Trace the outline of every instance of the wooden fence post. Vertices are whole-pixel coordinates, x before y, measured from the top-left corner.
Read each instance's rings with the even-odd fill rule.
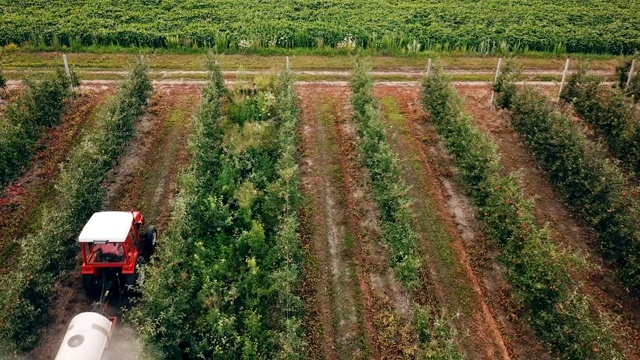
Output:
[[[635,58],[632,62],[628,76],[628,78],[626,84],[626,88],[628,88],[630,84],[633,74],[635,70],[635,62],[636,62]]]
[[[558,95],[558,101],[560,101],[560,97],[563,89],[566,78],[566,75],[568,71],[570,60],[568,57],[566,60],[562,78]]]
[[[502,58],[499,58],[496,70],[495,78],[494,79],[494,83],[496,83],[498,79],[500,72],[502,60]],[[493,104],[494,99],[495,95],[495,90],[494,92],[492,88],[492,93],[490,101],[490,104]]]
[[[70,69],[68,63],[68,62],[66,54],[63,54],[63,59],[65,70],[67,76],[70,77]]]

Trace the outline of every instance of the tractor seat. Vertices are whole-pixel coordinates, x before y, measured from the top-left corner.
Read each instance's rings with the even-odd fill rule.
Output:
[[[96,262],[124,262],[124,253],[121,246],[117,246],[117,244],[104,244],[102,245],[96,245],[99,247],[96,251]]]

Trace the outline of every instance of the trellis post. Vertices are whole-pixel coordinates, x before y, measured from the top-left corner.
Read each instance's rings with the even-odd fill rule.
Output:
[[[66,54],[63,54],[63,59],[65,70],[67,76],[70,77],[70,69],[68,63],[68,62]]]
[[[558,95],[558,99],[556,100],[560,101],[560,97],[563,89],[570,62],[570,60],[568,57],[566,60],[562,78]]]
[[[626,84],[626,88],[628,88],[630,84],[631,80],[635,70],[635,64],[636,60],[634,59],[631,64],[630,70],[628,76]]]
[[[493,84],[494,83],[496,83],[498,79],[500,72],[501,68],[502,58],[500,58],[499,57]],[[490,104],[493,104],[494,99],[495,95],[495,92],[492,88],[492,93],[490,101]]]

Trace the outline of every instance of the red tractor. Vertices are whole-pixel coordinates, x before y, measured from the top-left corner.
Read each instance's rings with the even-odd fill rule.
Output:
[[[128,289],[132,288],[143,279],[140,269],[140,264],[149,260],[155,248],[157,239],[157,232],[154,226],[150,226],[143,235],[139,234],[144,224],[144,218],[139,211],[126,212],[114,211],[94,213],[83,229],[79,236],[83,259],[82,272],[84,288],[91,297],[96,298],[100,297],[100,303],[106,303],[110,293],[116,290],[120,296]]]

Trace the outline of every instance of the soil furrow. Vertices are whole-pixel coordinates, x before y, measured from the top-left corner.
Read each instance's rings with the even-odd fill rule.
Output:
[[[192,117],[199,101],[198,87],[186,86],[157,89],[158,95],[152,99],[150,114],[152,120],[147,124],[140,125],[129,155],[112,175],[114,180],[109,186],[103,206],[104,210],[141,210],[145,218],[146,223],[156,225],[159,231],[165,228],[169,219],[172,199],[178,174],[188,161],[188,136],[191,130]]]
[[[598,311],[613,317],[614,322],[613,327],[617,342],[624,352],[627,358],[634,359],[640,358],[640,300],[632,297],[622,286],[617,283],[611,270],[607,268],[596,250],[597,244],[596,235],[561,202],[561,197],[550,185],[544,172],[538,168],[534,159],[510,125],[507,115],[494,110],[489,103],[490,89],[485,88],[458,86],[458,93],[466,99],[466,110],[473,115],[480,129],[493,138],[499,146],[499,153],[508,171],[516,171],[522,174],[523,189],[528,196],[536,198],[534,209],[538,224],[548,223],[553,239],[559,246],[581,254],[595,267],[591,269],[577,269],[571,273],[580,284],[581,292],[588,296]]]
[[[363,253],[364,239],[358,224],[358,218],[362,218],[362,209],[355,209],[354,186],[353,171],[352,167],[356,164],[355,153],[355,145],[348,142],[344,123],[347,119],[342,108],[348,104],[348,94],[341,88],[341,102],[337,104],[339,115],[334,119],[333,124],[334,130],[336,134],[340,156],[339,162],[342,175],[344,191],[347,222],[353,233],[353,245],[354,265],[361,297],[361,301],[363,306],[363,320],[364,330],[372,358],[376,359],[380,358],[380,346],[378,340],[378,335],[375,329],[372,311],[374,305],[371,290],[371,285],[365,274],[366,266]]]
[[[428,148],[428,157],[435,173],[449,213],[458,229],[460,242],[455,245],[459,250],[464,250],[470,257],[469,265],[476,278],[482,278],[482,288],[473,290],[478,294],[478,290],[483,291],[485,304],[490,308],[489,312],[496,321],[509,354],[511,358],[528,359],[547,359],[552,357],[537,339],[534,332],[514,314],[504,294],[509,287],[505,279],[505,271],[499,261],[500,249],[483,236],[473,213],[471,202],[464,194],[464,190],[456,184],[456,170],[453,160],[448,154],[433,125],[416,118],[409,117],[408,125],[413,135],[414,139],[419,140]]]
[[[425,121],[425,115],[421,109],[420,89],[401,88],[378,86],[375,93],[382,100],[385,118],[389,124],[388,131],[392,146],[399,155],[403,178],[411,187],[409,192],[415,215],[415,226],[420,236],[422,249],[429,261],[430,272],[434,275],[435,286],[444,290],[439,299],[451,314],[459,311],[460,317],[455,321],[460,333],[472,335],[464,337],[466,353],[472,358],[507,358],[524,356],[539,358],[544,356],[532,352],[530,344],[525,346],[513,340],[518,337],[504,311],[493,306],[499,294],[498,290],[504,281],[501,274],[493,274],[489,277],[480,275],[483,283],[478,279],[477,258],[485,251],[481,232],[474,218],[473,211],[466,197],[445,177],[452,172],[439,168],[436,163],[444,163],[442,156],[428,146],[437,142],[435,133],[426,133],[420,123]],[[534,348],[541,349],[541,345],[537,344]],[[491,267],[500,267],[494,262]]]
[[[354,275],[350,258],[349,242],[352,236],[346,226],[340,179],[339,165],[336,156],[336,140],[331,126],[334,117],[335,100],[328,96],[322,96],[322,91],[300,86],[298,90],[301,95],[302,119],[300,132],[302,153],[301,168],[303,191],[309,201],[310,208],[308,212],[310,223],[305,225],[308,252],[311,258],[306,270],[305,281],[310,288],[305,298],[309,312],[304,321],[308,330],[309,352],[310,357],[331,359],[344,358],[364,358],[368,351],[363,341],[360,311],[362,304],[358,303],[358,294],[355,290]]]

